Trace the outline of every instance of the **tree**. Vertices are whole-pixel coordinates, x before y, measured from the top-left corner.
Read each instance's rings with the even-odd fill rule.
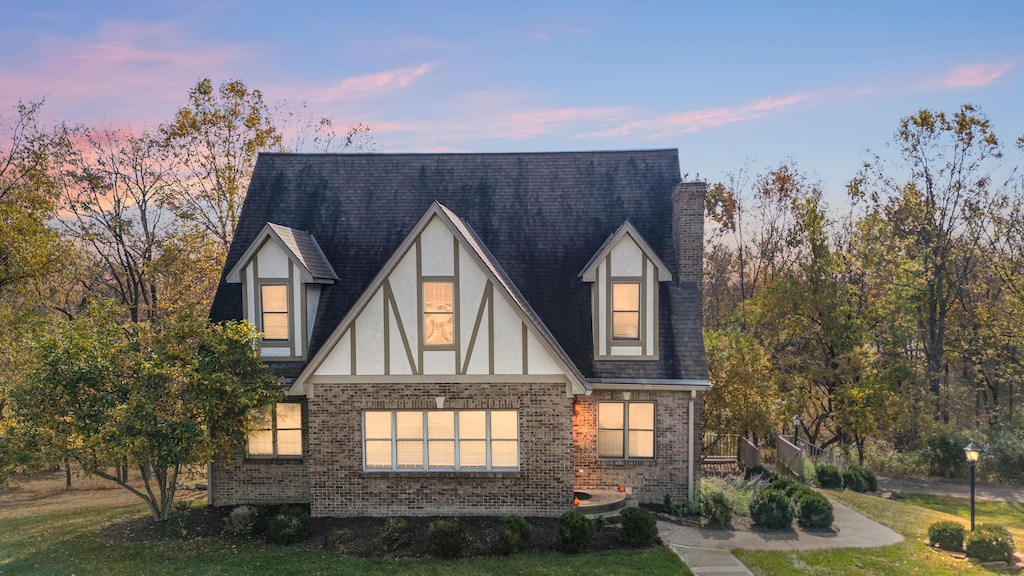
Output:
[[[765,438],[772,435],[781,422],[782,408],[778,402],[780,394],[775,375],[765,352],[753,337],[737,329],[705,330],[704,338],[712,387],[703,397],[703,422],[706,430],[722,434],[738,434],[750,439]]]
[[[275,379],[258,358],[255,327],[245,322],[213,324],[193,314],[159,324],[122,322],[117,304],[109,301],[92,305],[80,317],[63,323],[52,336],[44,338],[37,348],[39,366],[25,385],[14,390],[11,410],[17,426],[4,440],[9,447],[51,445],[78,463],[87,472],[112,481],[146,501],[154,520],[164,521],[172,508],[178,476],[184,468],[228,458],[241,447],[248,412],[274,402],[281,395]],[[132,486],[122,474],[112,475],[109,469],[125,460],[138,469],[143,481],[143,488]]]
[[[902,171],[876,159],[865,164],[865,168],[849,187],[851,198],[857,202],[865,202],[885,218],[896,240],[905,248],[906,256],[920,264],[921,290],[915,297],[919,310],[919,336],[926,362],[925,370],[927,386],[936,403],[936,417],[949,421],[949,409],[943,398],[948,395],[949,363],[946,355],[948,319],[954,303],[979,263],[977,248],[990,224],[994,206],[1003,193],[993,179],[999,166],[997,160],[1002,156],[1000,144],[986,117],[971,105],[964,105],[952,116],[924,109],[902,120],[896,136],[903,162]],[[890,176],[892,170],[902,175]]]

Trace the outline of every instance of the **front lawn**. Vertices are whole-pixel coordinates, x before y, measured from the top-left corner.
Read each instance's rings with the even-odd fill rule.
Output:
[[[988,523],[1004,525],[1011,533],[1019,550],[1024,549],[1024,503],[1018,502],[1001,502],[976,500],[976,524]],[[900,501],[960,517],[964,525],[969,527],[970,511],[970,502],[969,498],[909,494],[899,496]]]
[[[146,542],[126,542],[111,536],[104,525],[147,514],[142,506],[133,505],[113,508],[81,509],[65,512],[0,518],[0,574],[100,574],[112,576],[122,574],[272,574],[276,576],[327,574],[358,574],[392,576],[399,574],[422,575],[539,574],[678,575],[691,573],[671,550],[661,547],[638,550],[617,550],[572,556],[555,553],[528,554],[501,558],[483,557],[457,561],[422,559],[383,560],[346,557],[318,548],[272,546],[253,541],[221,537],[198,538],[184,541],[171,539]]]
[[[802,552],[788,552],[735,550],[734,554],[756,574],[786,576],[794,574],[833,575],[876,575],[880,576],[919,575],[975,575],[1015,573],[990,569],[931,550],[921,543],[927,536],[927,526],[938,520],[961,520],[955,516],[906,503],[848,491],[824,491],[831,497],[902,534],[907,539],[899,544],[880,548],[858,549],[836,549]]]

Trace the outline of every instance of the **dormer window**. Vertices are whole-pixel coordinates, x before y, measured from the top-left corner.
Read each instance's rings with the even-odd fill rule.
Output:
[[[626,221],[605,242],[579,275],[582,281],[592,283],[592,299],[594,347],[594,359],[599,360],[653,360],[659,358],[659,319],[658,306],[660,283],[672,280],[672,274],[649,244],[644,239],[630,221]]]
[[[453,294],[453,282],[425,281],[423,285],[423,337],[425,346],[450,346],[454,344],[454,317]]]
[[[272,340],[285,341],[289,339],[288,302],[288,295],[287,284],[263,284],[261,288],[261,303],[262,307],[261,318],[261,326],[264,340]]]
[[[335,283],[337,277],[313,236],[303,231],[268,223],[252,241],[237,263],[226,275],[226,282],[241,284],[242,310],[246,319],[253,323],[263,335],[260,345],[260,356],[265,359],[296,361],[305,359],[321,292],[321,286]]]
[[[613,321],[612,334],[613,340],[640,340],[640,323],[641,315],[640,282],[613,282],[612,287],[612,307]]]

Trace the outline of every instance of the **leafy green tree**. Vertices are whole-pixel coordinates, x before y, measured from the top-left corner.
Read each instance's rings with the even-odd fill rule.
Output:
[[[704,337],[712,388],[704,394],[702,420],[705,430],[721,434],[737,434],[753,440],[770,437],[781,423],[782,413],[778,401],[780,394],[775,375],[765,352],[753,337],[736,328],[721,330],[705,330]]]
[[[902,166],[891,166],[878,159],[866,163],[864,171],[849,186],[851,199],[863,203],[887,220],[894,239],[905,251],[905,255],[919,265],[920,288],[914,296],[919,322],[918,337],[924,352],[926,386],[936,402],[936,416],[946,421],[949,417],[949,390],[950,359],[946,356],[950,314],[965,285],[976,272],[981,251],[977,250],[991,224],[991,217],[1005,190],[999,182],[992,180],[1003,152],[988,119],[972,105],[965,105],[952,115],[924,109],[902,120],[895,139],[902,156]]]
[[[50,443],[90,473],[112,481],[146,501],[154,520],[165,521],[172,508],[178,478],[184,468],[228,458],[241,447],[248,411],[271,403],[281,395],[274,378],[258,358],[253,325],[243,322],[216,325],[190,314],[161,324],[121,322],[119,306],[111,302],[92,305],[83,315],[62,325],[38,345],[38,366],[25,386],[15,388],[11,410],[16,426],[5,438],[6,445],[26,447]],[[141,473],[143,487],[132,486],[124,476],[109,471],[126,460]],[[24,453],[4,456],[8,458],[25,457]]]

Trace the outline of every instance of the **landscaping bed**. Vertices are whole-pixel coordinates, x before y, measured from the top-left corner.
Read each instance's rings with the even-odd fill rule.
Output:
[[[329,535],[340,530],[347,530],[351,537],[344,542],[343,553],[348,556],[401,558],[429,556],[428,540],[428,525],[442,517],[403,517],[408,525],[408,538],[405,544],[392,552],[381,553],[377,545],[377,538],[388,519],[373,517],[338,518],[311,518],[309,536],[295,545],[308,548],[327,547]],[[224,531],[226,520],[234,507],[215,507],[205,506],[186,509],[178,521],[174,518],[164,523],[158,523],[147,517],[133,517],[111,522],[101,528],[100,532],[104,537],[117,542],[139,543],[227,536]],[[467,557],[495,555],[495,548],[503,529],[500,517],[482,516],[465,516],[458,519],[470,539],[464,553]],[[536,552],[554,551],[559,518],[531,517],[526,519],[531,527],[532,539],[523,551]],[[621,526],[618,518],[612,518],[595,532],[590,551],[601,551],[629,548],[621,539]],[[243,540],[264,541],[265,535],[238,537]]]

